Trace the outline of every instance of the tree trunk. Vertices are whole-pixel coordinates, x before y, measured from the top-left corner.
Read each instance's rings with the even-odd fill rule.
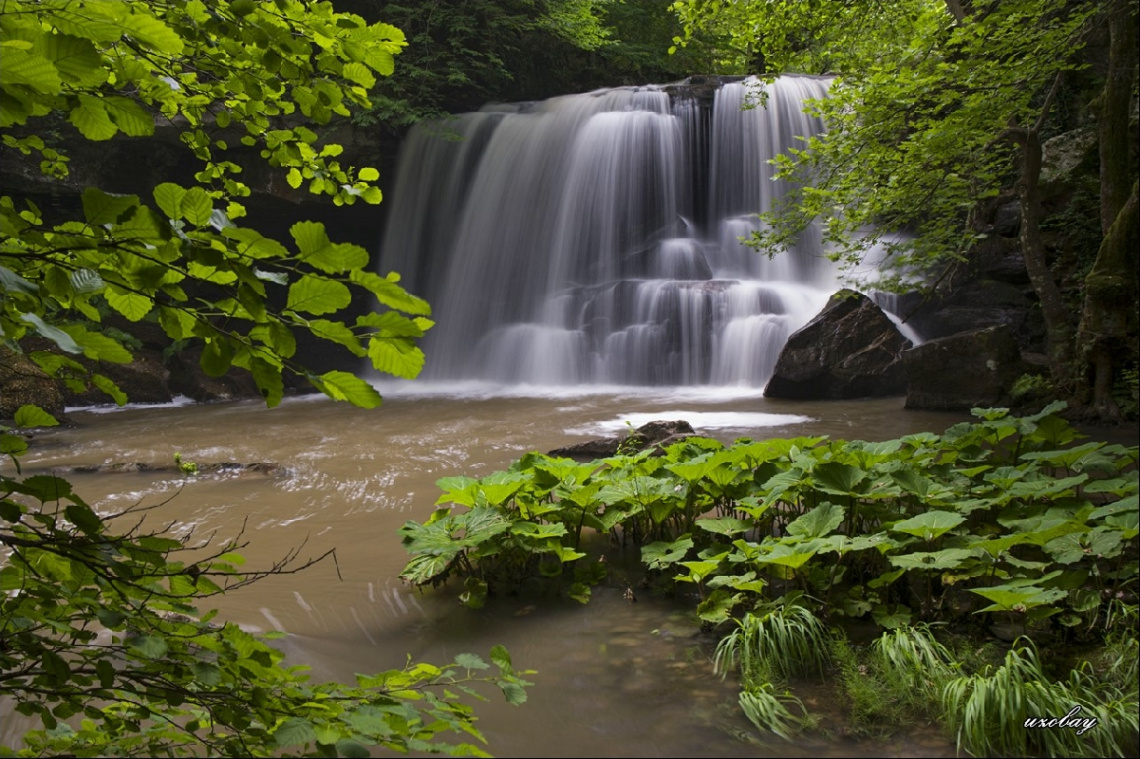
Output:
[[[1128,354],[1129,321],[1136,318],[1136,305],[1138,301],[1136,272],[1140,257],[1140,184],[1133,182],[1130,194],[1102,242],[1095,264],[1085,279],[1085,295],[1079,332],[1077,338],[1086,370],[1082,378],[1082,389],[1087,396],[1087,383],[1092,379],[1092,395],[1091,410],[1096,416],[1110,420],[1119,419],[1120,413],[1111,393],[1115,374],[1114,369]]]
[[[1130,8],[1131,2],[1115,2],[1108,12],[1110,39],[1108,71],[1103,90],[1098,100],[1098,130],[1101,188],[1101,214],[1102,234],[1107,235],[1127,200],[1132,182],[1130,175],[1130,142],[1129,115],[1134,74],[1137,64],[1137,25]]]
[[[1101,223],[1104,236],[1095,262],[1084,282],[1085,293],[1077,342],[1081,364],[1077,376],[1079,402],[1091,403],[1090,411],[1099,418],[1119,420],[1120,412],[1111,394],[1116,373],[1129,357],[1128,336],[1130,318],[1135,316],[1137,300],[1137,183],[1130,178],[1131,153],[1129,121],[1134,74],[1137,63],[1137,25],[1128,2],[1115,2],[1107,12],[1110,36],[1108,72],[1097,106],[1101,191]]]
[[[1059,73],[1055,78],[1036,123],[1024,128],[1014,127],[1006,131],[1007,136],[1022,147],[1022,169],[1016,187],[1021,217],[1019,240],[1029,279],[1040,301],[1048,345],[1051,373],[1054,383],[1060,391],[1070,387],[1075,320],[1070,319],[1059,288],[1048,265],[1044,244],[1041,237],[1040,224],[1042,213],[1039,188],[1042,159],[1040,133],[1060,85],[1061,78]]]

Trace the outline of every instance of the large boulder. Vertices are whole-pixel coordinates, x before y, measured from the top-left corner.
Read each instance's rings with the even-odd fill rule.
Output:
[[[912,345],[877,305],[867,297],[850,290],[843,290],[832,297],[818,316],[789,338],[777,361],[774,373],[763,392],[767,397],[804,400],[821,400],[902,395],[906,390],[906,377],[900,354]]]
[[[907,379],[906,408],[936,410],[968,410],[972,408],[999,405],[1007,402],[1009,389],[1025,369],[1012,328],[1006,324],[956,334],[930,341],[903,353]]]

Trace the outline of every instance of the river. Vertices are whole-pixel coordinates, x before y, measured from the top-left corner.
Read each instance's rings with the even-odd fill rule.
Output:
[[[777,738],[759,738],[736,706],[736,686],[713,676],[710,659],[715,637],[698,633],[692,598],[658,598],[641,589],[632,603],[623,598],[626,585],[636,585],[633,568],[614,555],[611,577],[585,606],[565,599],[521,596],[495,597],[479,612],[457,604],[454,587],[422,594],[397,579],[407,558],[396,532],[402,523],[431,514],[440,476],[490,474],[529,450],[545,450],[609,433],[656,418],[689,420],[700,433],[724,440],[826,434],[836,438],[880,440],[922,430],[941,431],[963,415],[904,411],[902,398],[824,403],[781,402],[760,398],[755,390],[594,387],[559,390],[468,385],[385,387],[382,407],[368,412],[315,396],[288,399],[274,410],[255,402],[73,411],[74,426],[40,433],[24,461],[25,474],[69,471],[70,467],[125,462],[172,467],[176,451],[190,462],[275,462],[282,471],[184,476],[175,472],[68,473],[78,492],[102,514],[147,505],[146,526],[220,541],[245,531],[247,567],[264,567],[300,545],[303,558],[336,548],[336,563],[327,560],[299,574],[274,577],[216,600],[223,617],[252,629],[288,631],[281,643],[293,661],[310,664],[317,678],[351,680],[352,674],[402,666],[407,658],[442,663],[465,651],[486,655],[493,644],[505,644],[518,667],[536,670],[528,704],[512,708],[494,694],[476,709],[491,752],[499,756],[732,756],[953,755],[953,746],[932,730],[909,729],[892,744],[847,741],[836,729],[834,700],[823,689],[800,694],[822,719],[821,736],[789,745]]]

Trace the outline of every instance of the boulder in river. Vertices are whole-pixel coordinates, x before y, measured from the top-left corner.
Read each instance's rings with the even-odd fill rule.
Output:
[[[842,290],[831,298],[821,312],[805,326],[790,336],[777,361],[775,370],[764,391],[766,397],[802,400],[825,400],[902,395],[906,390],[906,377],[901,355],[911,344],[877,305],[866,296],[850,290]]]

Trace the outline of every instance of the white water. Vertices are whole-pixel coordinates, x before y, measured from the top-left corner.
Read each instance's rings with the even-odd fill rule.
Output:
[[[769,160],[823,127],[818,119],[805,113],[803,101],[825,96],[829,80],[787,76],[768,87],[764,107],[744,108],[757,91],[755,81],[726,84],[718,91],[710,111],[692,99],[653,87],[616,89],[562,97],[527,106],[500,107],[413,129],[402,149],[394,201],[382,251],[381,269],[403,272],[406,286],[435,304],[437,325],[423,342],[428,358],[424,378],[541,385],[694,385],[763,387],[788,336],[815,315],[837,287],[837,274],[812,230],[787,254],[770,261],[738,241],[758,228],[754,214],[771,209],[790,188],[774,178]],[[449,129],[460,139],[441,137]]]

